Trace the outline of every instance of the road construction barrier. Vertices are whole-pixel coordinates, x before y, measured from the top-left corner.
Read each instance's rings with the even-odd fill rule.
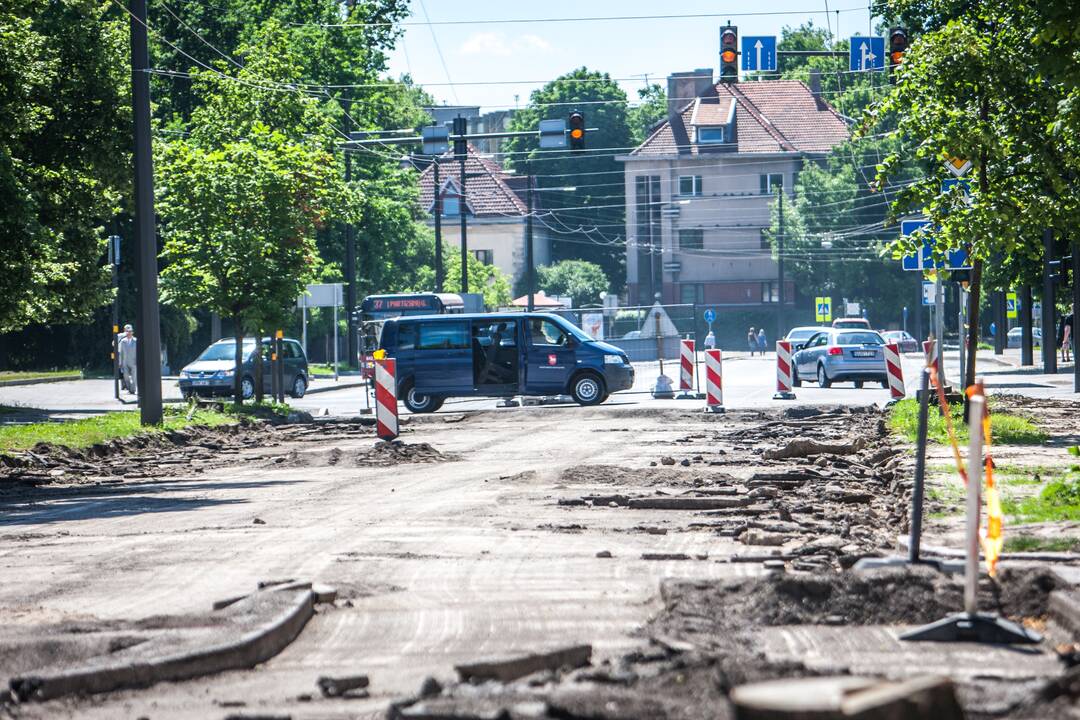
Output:
[[[723,412],[722,381],[722,354],[720,349],[706,349],[705,354],[706,376],[706,410],[713,412]]]
[[[681,341],[680,356],[680,390],[687,392],[691,391],[693,387],[694,373],[696,356],[695,349],[695,341],[690,339],[684,339]]]
[[[900,357],[899,346],[894,343],[884,345],[884,355],[888,385],[890,391],[891,399],[896,400],[904,398],[906,394]]]
[[[398,409],[396,385],[396,360],[392,358],[375,359],[375,385],[376,407],[377,435],[381,439],[389,441],[397,438],[399,433],[398,422]]]
[[[926,364],[927,367],[932,367],[940,376],[940,368],[937,363],[936,342],[935,340],[927,340],[922,343]]]
[[[777,390],[772,399],[795,399],[795,395],[792,391],[792,362],[791,343],[788,341],[777,341],[776,346],[777,370]]]

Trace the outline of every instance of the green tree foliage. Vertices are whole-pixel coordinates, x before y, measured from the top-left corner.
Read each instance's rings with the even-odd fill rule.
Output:
[[[572,296],[574,307],[601,303],[600,293],[608,291],[610,283],[599,265],[587,261],[573,260],[563,260],[552,265],[537,267],[538,286],[549,296]]]
[[[1064,22],[1066,2],[1044,3],[991,0],[972,5],[943,0],[902,0],[888,5],[887,14],[918,30],[895,84],[886,98],[868,114],[865,132],[876,132],[882,123],[896,123],[891,135],[899,145],[878,167],[880,180],[887,180],[911,162],[923,170],[920,179],[899,193],[890,206],[892,217],[924,211],[936,229],[932,236],[936,249],[967,248],[973,259],[969,344],[977,343],[983,269],[987,265],[1036,268],[1041,257],[1041,230],[1047,227],[1070,233],[1080,218],[1080,201],[1073,190],[1076,120],[1069,103],[1076,91],[1076,55],[1080,41],[1074,20]],[[950,156],[972,160],[970,203],[958,192],[941,193],[941,181],[949,176],[942,165]],[[971,353],[964,380],[971,384],[975,375],[975,355]],[[918,236],[903,244],[910,250],[923,239]]]
[[[296,75],[299,62],[285,32],[270,22],[244,51],[248,62],[233,81],[208,70],[194,72],[194,92],[200,103],[193,113],[189,134],[160,148],[158,171],[159,210],[163,219],[165,269],[162,274],[166,299],[183,307],[207,307],[234,320],[238,344],[245,331],[257,332],[280,324],[307,283],[313,279],[316,263],[315,230],[337,212],[347,217],[351,202],[331,153],[334,137],[328,118],[316,100],[301,93],[282,91],[266,82],[282,82]]]
[[[579,103],[588,127],[598,128],[586,136],[587,151],[582,152],[540,151],[535,137],[512,138],[506,145],[513,165],[519,172],[525,172],[528,158],[539,188],[574,186],[578,189],[572,192],[540,192],[541,212],[550,212],[553,216],[541,217],[540,222],[569,232],[554,235],[552,250],[555,259],[583,259],[599,264],[609,278],[625,278],[625,247],[616,241],[622,231],[625,213],[622,179],[623,166],[612,156],[629,152],[634,142],[627,115],[626,94],[609,75],[582,67],[560,77],[532,93],[529,105],[518,112],[511,122],[511,130],[536,130],[541,119],[564,117]]]
[[[638,90],[639,104],[629,109],[627,113],[627,121],[630,128],[633,145],[638,145],[645,141],[656,124],[663,120],[667,117],[667,97],[663,86],[657,83],[652,83]]]
[[[0,332],[12,331],[32,323],[82,321],[109,299],[108,272],[101,265],[105,249],[103,225],[117,209],[130,167],[127,58],[125,24],[106,17],[106,5],[95,0],[15,0],[0,7],[0,221]]]
[[[467,260],[468,266],[469,293],[483,294],[485,307],[495,309],[509,306],[512,300],[510,278],[493,265],[484,264],[470,253]],[[461,284],[461,276],[460,247],[443,244],[443,264],[445,272],[444,288],[449,292],[459,292]],[[434,269],[426,266],[419,269],[417,286],[406,289],[418,292],[429,292],[434,286]]]

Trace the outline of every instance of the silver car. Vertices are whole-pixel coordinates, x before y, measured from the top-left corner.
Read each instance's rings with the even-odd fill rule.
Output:
[[[826,332],[831,329],[826,326],[802,326],[791,329],[784,338],[784,340],[791,342],[791,350],[793,352],[801,348],[810,337],[820,332]]]
[[[798,388],[803,380],[817,382],[820,387],[827,388],[835,382],[851,381],[860,389],[866,381],[881,383],[882,387],[888,387],[883,348],[885,341],[877,332],[870,330],[829,329],[813,335],[793,357],[792,383]]]

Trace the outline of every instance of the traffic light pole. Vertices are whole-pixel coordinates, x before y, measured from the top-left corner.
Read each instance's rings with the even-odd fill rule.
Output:
[[[1047,374],[1053,374],[1057,373],[1056,334],[1054,325],[1055,313],[1055,289],[1051,263],[1053,259],[1053,229],[1046,228],[1043,234],[1044,257],[1043,262],[1043,287],[1042,310],[1042,342],[1043,372]]]
[[[434,258],[435,280],[435,292],[443,293],[444,273],[442,251],[442,226],[441,222],[442,212],[440,169],[439,161],[436,156],[433,161],[434,189],[434,202],[433,206],[434,216],[435,251]]]
[[[784,278],[785,274],[784,259],[784,191],[782,186],[779,191],[778,206],[778,229],[777,242],[778,278],[779,287],[778,292],[778,300],[776,338],[780,339],[784,336],[783,327],[783,313],[785,298]]]
[[[533,232],[533,179],[531,173],[531,164],[526,160],[526,169],[527,187],[526,194],[527,204],[526,227],[526,254],[527,312],[534,312],[534,296],[536,284],[535,279],[534,241]]]
[[[468,273],[467,216],[466,165],[467,155],[462,155],[460,162],[460,190],[459,207],[461,254],[461,292],[464,294],[469,292]]]
[[[157,281],[157,246],[155,224],[150,115],[149,62],[146,0],[130,0],[131,57],[134,127],[135,228],[137,264],[138,337],[137,346],[137,381],[141,424],[146,425],[160,425],[163,416],[161,382],[160,328]]]
[[[1072,254],[1072,280],[1073,298],[1071,335],[1072,349],[1080,348],[1080,344],[1077,340],[1076,334],[1078,330],[1077,313],[1080,308],[1080,239],[1073,243]],[[1074,350],[1073,354],[1074,372],[1074,393],[1080,393],[1080,364]]]

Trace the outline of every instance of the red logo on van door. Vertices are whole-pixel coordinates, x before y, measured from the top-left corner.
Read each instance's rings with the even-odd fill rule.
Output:
[[[556,365],[557,363],[557,355],[553,354],[549,354],[548,357],[548,364],[552,366]]]

